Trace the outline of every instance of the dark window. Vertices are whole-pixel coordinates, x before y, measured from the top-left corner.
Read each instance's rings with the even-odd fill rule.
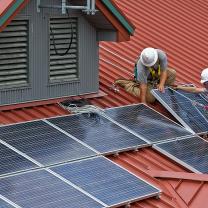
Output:
[[[78,77],[78,63],[77,52],[78,48],[77,41],[77,18],[71,18],[68,17],[64,18],[51,18],[50,21],[50,82],[58,82],[63,81],[76,80]]]

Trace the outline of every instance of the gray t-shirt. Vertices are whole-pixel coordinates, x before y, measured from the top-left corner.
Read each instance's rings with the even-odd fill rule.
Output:
[[[137,63],[137,75],[136,80],[140,83],[142,83],[147,84],[149,79],[151,79],[151,76],[150,71],[147,67],[143,65],[140,59],[139,59]],[[160,62],[160,67],[161,71],[163,71],[167,70],[167,65],[168,65],[166,53],[159,49],[156,49],[158,53],[158,54],[159,63],[157,63],[155,64],[154,69],[158,70],[159,64]]]

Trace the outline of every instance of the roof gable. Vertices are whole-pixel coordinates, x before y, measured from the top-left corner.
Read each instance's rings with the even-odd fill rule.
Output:
[[[135,28],[131,23],[115,4],[114,4],[112,0],[103,0],[99,1],[96,1],[96,7],[102,12],[104,16],[106,16],[109,21],[117,30],[119,34],[118,35],[118,41],[129,40],[130,35],[134,35],[133,34]],[[19,11],[21,11],[24,6],[30,1],[28,0],[2,0],[0,4],[0,32],[3,30],[16,15]]]

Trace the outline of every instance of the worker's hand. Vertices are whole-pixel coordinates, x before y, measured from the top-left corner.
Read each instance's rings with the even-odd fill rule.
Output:
[[[160,84],[158,84],[157,87],[158,90],[163,93],[165,92],[164,85]]]

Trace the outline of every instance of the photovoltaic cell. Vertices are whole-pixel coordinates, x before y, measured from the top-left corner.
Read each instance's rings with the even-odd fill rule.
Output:
[[[83,158],[94,155],[96,155],[96,153],[88,148],[81,144],[59,131],[48,124],[40,120],[41,121],[37,121],[7,126],[0,127],[1,134],[0,139],[1,139],[14,147],[24,153],[31,157],[40,163],[44,165],[49,165],[72,160]]]
[[[88,145],[92,147],[101,153],[109,153],[120,150],[124,150],[130,148],[147,145],[147,143],[136,136],[123,129],[117,125],[105,118],[95,113],[90,114],[83,114],[73,115],[49,119],[47,120],[67,132]]]
[[[158,195],[159,190],[143,181],[135,176],[129,173],[125,170],[116,165],[110,161],[103,157],[96,157],[98,158],[88,159],[76,162],[66,164],[52,168],[52,170],[56,172],[65,178],[89,193],[109,206],[116,206],[127,203],[130,201],[133,201],[146,198],[153,196]]]
[[[15,207],[11,205],[4,201],[5,200],[0,199],[0,208],[13,208]]]
[[[8,174],[16,172],[30,169],[38,167],[36,165],[25,158],[7,147],[4,145],[0,143],[0,175]]]
[[[162,115],[147,106],[143,104],[138,104],[140,105],[135,105],[125,106],[117,108],[113,108],[105,110],[106,114],[115,120],[119,123],[127,127],[140,135],[141,135],[146,139],[153,143],[157,142],[171,139],[188,135],[192,134],[179,125],[168,119]]]
[[[41,171],[36,171],[22,174],[8,177],[0,179],[0,194],[2,195],[19,206],[23,208],[74,208],[76,207],[83,208],[87,207],[92,208],[99,208],[103,207],[103,206],[66,183],[49,173],[43,170],[39,170]]]
[[[193,132],[198,133],[204,133],[208,132],[208,122],[206,118],[197,108],[194,103],[190,101],[191,100],[187,98],[182,95],[176,91],[169,88],[165,90],[165,93],[162,93],[157,90],[156,89],[152,90],[153,95],[162,103],[167,110],[181,122],[185,127],[193,130]]]
[[[197,136],[193,136],[188,138],[174,141],[167,142],[155,145],[154,147],[157,149],[170,157],[175,157],[172,159],[175,159],[180,162],[181,160],[185,165],[185,166],[195,172],[208,173],[208,142]]]

